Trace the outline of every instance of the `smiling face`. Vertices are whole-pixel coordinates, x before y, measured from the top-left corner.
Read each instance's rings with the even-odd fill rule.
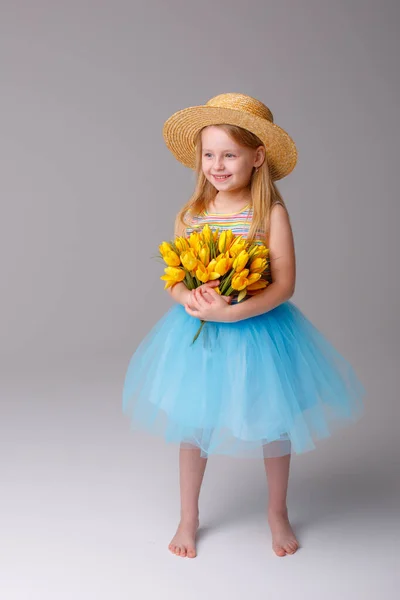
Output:
[[[241,146],[236,142],[222,129],[217,126],[208,126],[203,130],[201,135],[202,143],[202,169],[205,176],[218,190],[225,191],[232,191],[242,189],[249,185],[250,180],[254,167],[258,167],[263,162],[264,156],[262,147],[254,149]]]

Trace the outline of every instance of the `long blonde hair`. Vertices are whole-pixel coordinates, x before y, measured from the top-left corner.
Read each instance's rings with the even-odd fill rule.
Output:
[[[254,168],[250,181],[250,187],[253,211],[253,216],[248,238],[252,239],[258,230],[265,231],[266,241],[268,244],[271,208],[278,200],[285,206],[283,199],[276,185],[271,179],[266,156],[264,161],[257,172]],[[186,227],[191,225],[184,220],[189,210],[192,215],[198,215],[209,206],[210,202],[214,200],[218,190],[207,180],[202,170],[202,148],[201,133],[204,128],[198,134],[195,141],[196,149],[196,164],[195,171],[197,175],[196,187],[192,196],[179,212],[176,217],[175,224],[175,235],[185,235]],[[228,124],[216,125],[224,130],[235,142],[244,147],[255,149],[264,143],[256,135],[241,127]]]

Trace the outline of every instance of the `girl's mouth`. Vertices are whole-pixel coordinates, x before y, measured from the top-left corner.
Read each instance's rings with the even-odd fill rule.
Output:
[[[218,181],[224,181],[230,177],[231,175],[218,176],[214,175],[212,176]]]

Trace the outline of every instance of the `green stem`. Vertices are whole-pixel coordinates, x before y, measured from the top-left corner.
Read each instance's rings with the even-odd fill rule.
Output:
[[[195,341],[196,341],[200,334],[206,322],[207,321],[201,320],[201,324],[194,338],[193,337],[192,346]]]
[[[187,288],[190,290],[194,289],[193,279],[188,271],[186,271],[185,278]]]
[[[222,285],[222,287],[220,284],[220,290],[222,295],[225,295],[225,293],[229,286],[234,273],[234,271],[231,271],[231,272],[227,278],[225,280]]]
[[[213,235],[211,234],[209,245],[210,251],[210,260],[212,260],[216,258],[215,248],[215,244],[213,239]]]

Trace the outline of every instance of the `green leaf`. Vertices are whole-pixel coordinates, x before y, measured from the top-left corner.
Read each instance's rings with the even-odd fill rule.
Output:
[[[238,296],[238,300],[237,298],[238,303],[242,301],[245,297],[247,294],[247,292],[246,288],[243,290],[241,290]]]

